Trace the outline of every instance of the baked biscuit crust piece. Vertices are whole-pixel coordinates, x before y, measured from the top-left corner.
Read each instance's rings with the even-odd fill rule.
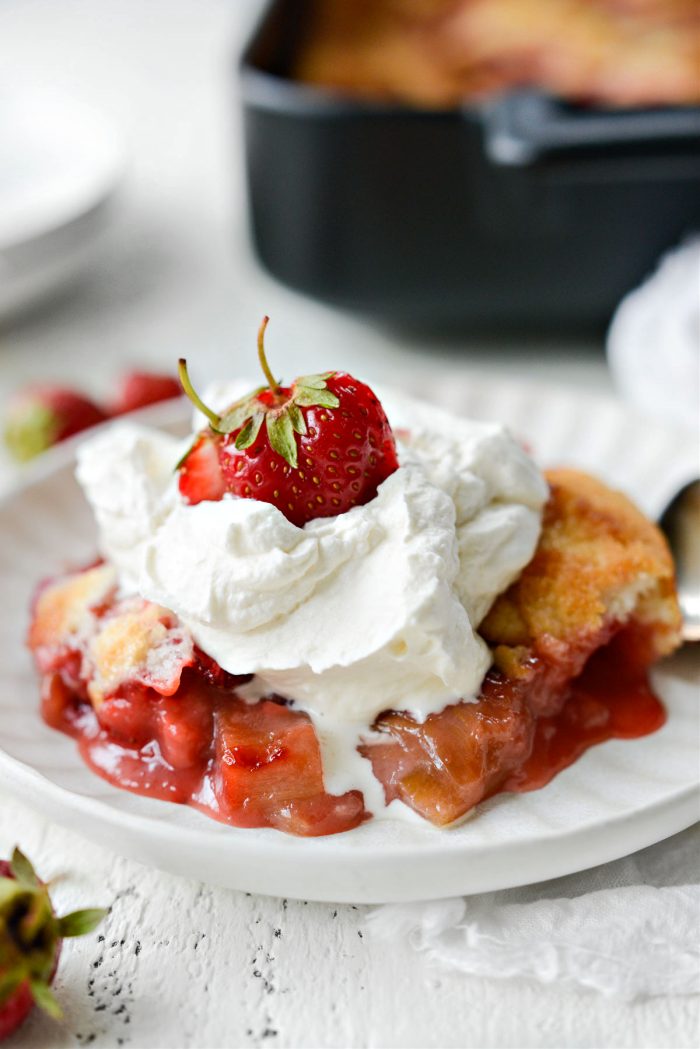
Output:
[[[495,664],[508,675],[519,676],[524,650],[547,657],[560,646],[591,652],[615,626],[632,623],[644,643],[644,661],[650,663],[674,650],[680,643],[681,616],[676,597],[673,562],[663,534],[623,495],[583,472],[572,469],[555,469],[545,473],[552,493],[544,511],[542,534],[535,556],[512,587],[496,601],[479,630],[494,651]]]

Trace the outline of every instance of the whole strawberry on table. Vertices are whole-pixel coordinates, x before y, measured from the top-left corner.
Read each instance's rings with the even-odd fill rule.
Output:
[[[54,912],[47,886],[41,882],[27,858],[16,847],[10,861],[0,860],[0,1042],[16,1030],[36,1005],[57,1020],[62,1016],[60,1007],[50,988],[57,969],[63,939],[88,934],[99,924],[106,912],[95,908],[76,911],[59,918]]]
[[[227,493],[274,504],[292,523],[300,527],[313,519],[338,515],[372,500],[380,484],[399,467],[392,430],[379,400],[369,387],[341,370],[299,377],[287,387],[276,380],[267,362],[263,339],[269,318],[264,317],[258,335],[258,356],[266,383],[218,414],[201,401],[190,380],[185,359],[179,362],[180,379],[185,392],[209,421],[179,464],[179,490],[187,502],[218,501]]]
[[[182,395],[182,390],[177,379],[172,376],[142,371],[130,371],[119,377],[109,403],[103,404],[97,403],[80,391],[67,387],[49,383],[32,384],[16,392],[6,407],[4,422],[4,441],[11,456],[19,462],[25,462],[64,440],[110,419]]]

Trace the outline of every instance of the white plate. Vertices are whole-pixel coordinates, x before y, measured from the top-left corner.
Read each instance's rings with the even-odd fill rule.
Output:
[[[13,313],[71,278],[92,260],[111,218],[114,196],[124,165],[123,145],[107,122],[88,107],[55,92],[13,82],[0,84],[0,246],[0,318]]]
[[[49,816],[122,853],[170,871],[242,890],[307,899],[353,902],[399,901],[493,890],[555,877],[606,862],[664,838],[693,823],[699,817],[698,714],[698,652],[686,650],[655,672],[655,683],[669,710],[668,722],[658,733],[635,741],[611,741],[593,748],[539,792],[498,796],[481,806],[474,817],[456,829],[444,831],[416,822],[371,822],[345,834],[319,839],[297,839],[272,830],[242,830],[219,824],[190,809],[117,791],[83,766],[72,740],[47,728],[39,719],[36,681],[23,643],[30,595],[35,582],[67,562],[80,563],[94,554],[94,529],[73,475],[73,446],[53,450],[32,471],[23,486],[0,501],[0,752],[2,784]],[[602,476],[637,496],[652,511],[670,489],[694,470],[695,449],[661,427],[626,414],[611,401],[480,378],[461,390],[446,382],[443,399],[477,417],[506,419],[514,430],[527,438],[541,462],[575,463],[595,468]],[[159,411],[160,420],[182,425],[183,408],[176,406]]]

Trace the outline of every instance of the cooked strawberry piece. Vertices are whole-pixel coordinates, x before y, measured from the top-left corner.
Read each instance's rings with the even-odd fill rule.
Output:
[[[186,501],[192,505],[205,501],[219,501],[227,490],[219,459],[219,441],[211,437],[204,435],[197,440],[180,467],[179,480],[179,490]]]
[[[369,817],[364,808],[363,794],[358,790],[351,790],[340,796],[321,793],[305,799],[297,799],[289,803],[273,824],[277,828],[299,836],[320,836],[337,833],[352,829]]]
[[[111,736],[124,745],[137,748],[143,746],[153,738],[154,704],[154,695],[142,685],[134,683],[122,686],[118,693],[108,697],[96,706],[97,719],[101,727],[109,732]]]
[[[129,748],[140,749],[154,740],[158,743],[163,758],[172,768],[182,769],[200,766],[212,744],[213,705],[218,695],[208,684],[195,676],[190,676],[181,684],[176,696],[160,696],[152,690],[136,683],[130,683],[122,688],[118,694],[107,697],[96,709],[99,724],[113,740]]]
[[[187,769],[174,769],[162,758],[157,744],[152,742],[139,749],[129,749],[113,741],[106,732],[93,737],[87,735],[80,737],[79,748],[86,763],[99,775],[121,789],[180,804],[189,804],[201,786],[202,774],[201,767],[197,766]]]
[[[453,705],[419,723],[406,714],[390,713],[380,717],[377,727],[388,736],[388,740],[364,746],[361,751],[372,763],[374,773],[384,786],[387,803],[398,798],[435,824],[444,825],[453,822],[497,788],[512,768],[530,753],[534,729],[534,718],[523,698],[522,688],[494,674],[487,677],[479,702]]]
[[[325,793],[319,745],[312,725],[307,716],[271,701],[262,701],[253,705],[233,698],[221,706],[217,714],[214,789],[223,817],[238,826],[274,826],[292,833],[311,835],[334,833],[357,826],[364,817],[364,808],[359,791],[336,797]]]
[[[180,491],[189,503],[222,498],[223,491],[275,505],[291,522],[301,527],[313,519],[341,514],[374,498],[381,483],[399,467],[393,435],[382,406],[370,388],[342,371],[299,377],[289,387],[277,384],[267,365],[263,343],[266,317],[258,337],[259,358],[269,385],[243,398],[219,416],[203,404],[190,384],[185,361],[180,361],[181,382],[190,397],[211,422],[180,467]],[[219,450],[220,475],[213,462],[212,446]]]
[[[592,745],[614,738],[635,738],[657,730],[665,721],[664,707],[648,686],[649,643],[644,630],[625,628],[609,640],[615,628],[610,624],[570,649],[567,659],[556,646],[547,646],[550,659],[530,656],[522,665],[522,677],[509,678],[495,670],[487,675],[478,702],[453,705],[418,724],[409,716],[392,712],[382,715],[376,727],[388,738],[361,747],[383,786],[388,803],[397,798],[437,825],[445,825],[462,817],[479,802],[498,791],[528,791],[544,786]],[[594,654],[585,662],[583,652]]]
[[[43,676],[41,682],[41,713],[44,720],[50,727],[65,732],[74,737],[80,734],[82,723],[83,712],[88,708],[86,704],[86,697],[78,695],[73,687],[66,682],[62,673],[50,673]]]
[[[181,396],[183,392],[179,382],[174,376],[150,372],[132,371],[122,376],[117,388],[115,396],[111,406],[111,415],[121,415],[150,405]]]
[[[198,768],[209,755],[212,743],[213,719],[213,701],[216,697],[214,690],[191,674],[182,684],[176,696],[159,698],[154,707],[155,731],[163,758],[175,769]]]

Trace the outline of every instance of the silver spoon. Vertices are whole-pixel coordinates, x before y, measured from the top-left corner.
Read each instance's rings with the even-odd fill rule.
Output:
[[[670,502],[660,517],[659,524],[669,543],[676,567],[678,596],[683,618],[682,636],[684,641],[700,641],[700,481],[696,480],[684,486]]]

